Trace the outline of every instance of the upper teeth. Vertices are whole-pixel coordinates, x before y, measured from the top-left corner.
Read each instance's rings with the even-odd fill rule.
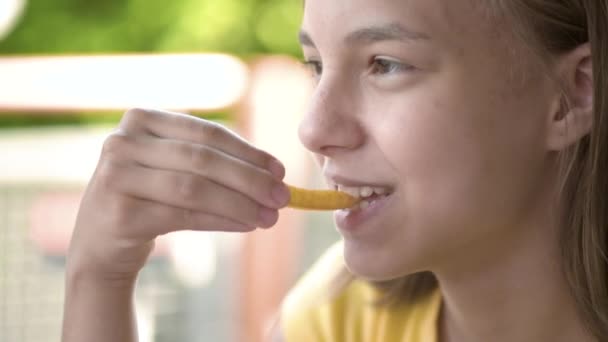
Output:
[[[351,196],[364,198],[372,196],[373,194],[382,195],[386,194],[388,192],[387,188],[363,186],[365,187],[349,187],[338,185],[337,187],[339,191],[345,192],[351,195]]]

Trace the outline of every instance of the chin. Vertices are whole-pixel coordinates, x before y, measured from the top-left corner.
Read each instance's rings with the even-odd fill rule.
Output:
[[[400,259],[385,249],[380,250],[376,249],[367,249],[345,239],[344,246],[344,261],[347,268],[353,275],[365,280],[378,282],[391,280],[411,274],[419,272],[420,270],[403,263],[404,255]]]

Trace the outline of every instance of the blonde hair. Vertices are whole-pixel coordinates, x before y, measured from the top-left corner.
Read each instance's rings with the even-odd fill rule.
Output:
[[[513,0],[499,1],[513,19],[520,22],[518,26],[529,32],[535,46],[539,47],[541,55],[554,56],[568,52],[585,43],[590,43],[592,56],[594,92],[593,115],[593,128],[589,134],[560,155],[561,188],[560,205],[564,213],[560,239],[564,272],[579,310],[590,332],[600,341],[608,341],[608,198],[608,125],[608,102],[607,98],[608,82],[606,75],[608,68],[608,3],[604,0]]]
[[[560,154],[560,207],[563,211],[560,239],[563,261],[563,270],[580,313],[590,332],[600,341],[608,341],[608,78],[606,74],[608,70],[608,0],[478,0],[478,4],[487,8],[492,15],[499,15],[513,25],[518,36],[531,46],[543,62],[548,62],[551,58],[573,50],[583,44],[590,43],[592,54],[594,92],[593,115],[593,127],[591,133]],[[386,290],[382,304],[414,301],[434,291],[439,284],[431,272],[422,272],[375,285]],[[345,279],[353,279],[352,275],[343,272],[337,283],[346,284]]]

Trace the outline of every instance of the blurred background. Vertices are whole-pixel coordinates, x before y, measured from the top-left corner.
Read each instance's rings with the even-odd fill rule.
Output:
[[[310,93],[309,76],[301,65],[297,35],[302,13],[301,0],[52,0],[0,0],[0,342],[44,342],[60,340],[66,251],[82,193],[94,169],[105,137],[117,124],[124,110],[138,106],[180,111],[225,124],[254,143],[280,158],[287,166],[287,181],[300,186],[323,187],[312,161],[297,139],[296,129]],[[330,245],[338,239],[329,213],[311,213],[284,209],[275,230],[245,234],[181,232],[163,237],[142,274],[137,291],[138,322],[141,342],[184,341],[262,341],[265,332],[273,322],[282,297],[307,267]]]

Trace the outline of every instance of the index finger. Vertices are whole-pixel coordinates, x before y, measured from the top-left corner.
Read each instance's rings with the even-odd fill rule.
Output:
[[[235,133],[220,124],[185,114],[147,109],[131,109],[124,114],[120,126],[127,131],[146,133],[162,138],[188,141],[212,147],[270,172],[278,178],[283,179],[285,175],[285,168],[280,161],[268,153],[257,148]]]

